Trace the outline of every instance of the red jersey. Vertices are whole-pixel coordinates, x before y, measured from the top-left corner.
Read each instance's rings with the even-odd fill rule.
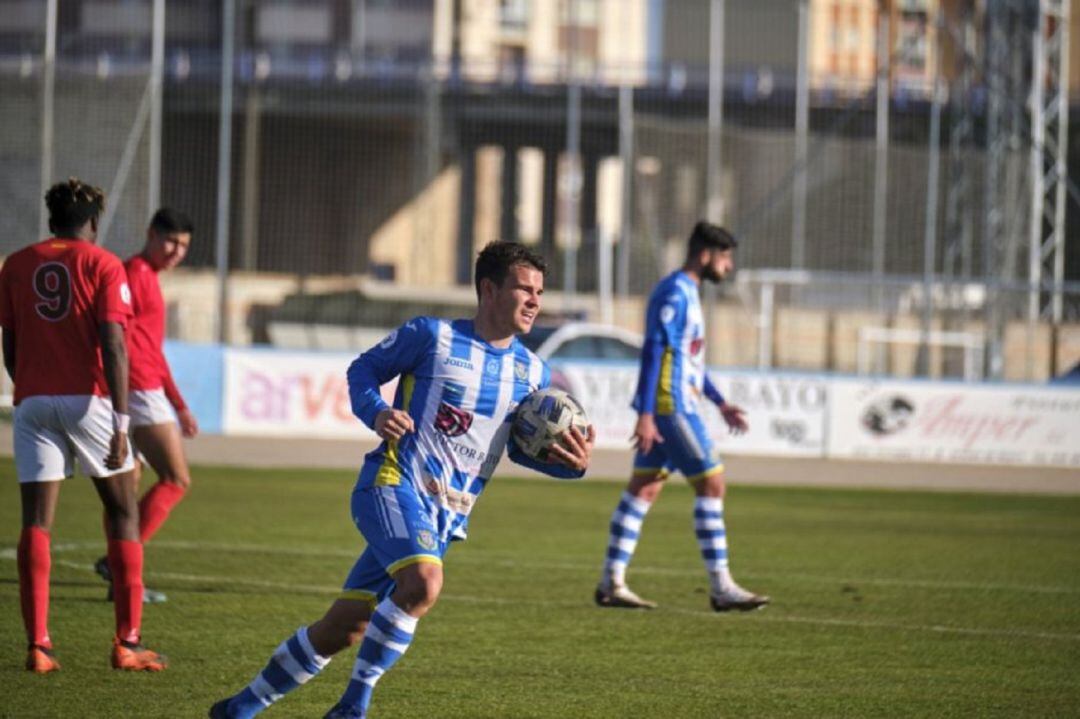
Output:
[[[134,315],[126,335],[130,366],[129,385],[132,390],[154,390],[162,388],[173,407],[178,411],[185,409],[185,403],[172,378],[171,373],[162,351],[162,344],[165,332],[165,304],[161,291],[157,272],[142,255],[135,255],[127,260],[124,265],[131,290]]]
[[[131,314],[131,298],[122,264],[116,256],[86,240],[51,238],[22,249],[9,256],[0,269],[0,326],[14,334],[16,350],[14,403],[18,404],[23,398],[40,395],[110,395],[104,374],[99,335],[99,323],[108,321],[126,324]]]

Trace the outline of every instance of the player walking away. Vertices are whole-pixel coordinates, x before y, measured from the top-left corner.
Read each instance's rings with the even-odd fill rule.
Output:
[[[574,429],[561,437],[566,447],[552,447],[558,463],[540,463],[526,457],[509,437],[511,412],[526,395],[549,384],[551,370],[514,337],[529,331],[541,308],[545,263],[524,245],[497,241],[486,246],[477,258],[475,272],[478,308],[474,319],[449,321],[422,316],[409,321],[351,364],[348,375],[353,412],[385,441],[366,457],[351,499],[352,518],[368,545],[346,578],[343,592],[320,620],[298,631],[278,647],[263,670],[240,693],[216,703],[209,712],[213,719],[252,717],[321,671],[337,651],[361,643],[348,686],[339,702],[324,716],[329,719],[364,717],[377,681],[403,655],[412,640],[419,619],[435,604],[443,583],[443,556],[451,542],[465,539],[469,514],[508,444],[511,460],[557,477],[581,477],[588,465],[595,434],[590,426],[587,438]],[[378,387],[395,377],[400,378],[393,408],[381,399]]]
[[[74,179],[53,186],[45,196],[53,237],[13,253],[0,269],[0,323],[5,367],[15,384],[14,452],[21,493],[22,527],[17,553],[21,607],[29,644],[26,668],[39,674],[59,670],[47,624],[51,562],[50,537],[61,481],[73,474],[73,459],[90,476],[104,505],[109,566],[113,577],[116,628],[111,659],[113,668],[137,671],[160,671],[166,667],[166,658],[140,645],[143,548],[139,540],[133,463],[128,444],[128,367],[123,330],[131,315],[130,293],[120,259],[95,245],[98,221],[106,200],[101,190]]]
[[[131,292],[133,315],[126,334],[130,368],[129,386],[132,438],[137,455],[135,466],[137,484],[143,459],[150,464],[157,476],[157,482],[147,490],[139,502],[139,534],[144,546],[159,529],[190,487],[190,475],[180,436],[192,438],[199,432],[196,419],[186,405],[173,379],[162,349],[165,330],[165,305],[158,278],[159,273],[173,269],[184,259],[192,240],[193,224],[183,213],[167,208],[157,210],[151,220],[143,250],[124,263]],[[111,574],[107,557],[101,557],[95,564],[95,571],[111,584]],[[143,599],[145,603],[164,602],[167,598],[164,593],[144,587]]]
[[[595,602],[602,607],[653,608],[657,605],[636,595],[626,584],[626,570],[638,542],[645,515],[659,494],[671,470],[678,469],[694,487],[694,529],[709,578],[711,606],[716,611],[757,609],[770,600],[738,586],[730,575],[723,510],[724,485],[723,466],[714,449],[699,412],[702,393],[719,407],[722,416],[731,431],[739,434],[748,428],[742,408],[726,402],[705,371],[704,325],[699,293],[700,281],[720,282],[732,269],[736,238],[720,227],[700,221],[691,234],[683,267],[660,281],[650,296],[638,385],[633,404],[639,415],[632,439],[636,450],[633,474],[611,518],[609,541],[601,579],[595,593]]]

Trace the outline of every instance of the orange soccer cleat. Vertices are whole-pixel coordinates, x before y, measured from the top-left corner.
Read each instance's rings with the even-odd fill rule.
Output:
[[[38,645],[33,644],[29,646],[25,669],[38,674],[44,674],[57,671],[61,668],[51,649]]]
[[[168,665],[166,656],[153,651],[137,643],[129,642],[114,638],[111,660],[112,668],[130,671],[145,671],[154,672],[163,671]]]

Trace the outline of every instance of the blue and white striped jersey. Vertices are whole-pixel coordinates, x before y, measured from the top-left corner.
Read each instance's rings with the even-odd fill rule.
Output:
[[[684,271],[677,271],[662,279],[653,290],[647,308],[645,342],[642,355],[642,366],[633,406],[639,413],[649,412],[658,415],[667,415],[697,412],[707,382],[704,347],[705,327],[698,286]]]
[[[469,512],[493,473],[509,441],[511,460],[551,475],[565,478],[581,476],[563,465],[541,464],[525,457],[510,439],[511,414],[526,395],[550,384],[550,368],[515,338],[507,349],[495,348],[475,334],[472,321],[416,317],[388,335],[381,343],[361,355],[350,366],[347,373],[353,413],[373,429],[377,414],[388,407],[379,394],[379,386],[400,375],[393,406],[408,411],[416,430],[397,441],[386,441],[366,456],[357,487],[398,485],[404,482],[412,483],[427,506],[442,541],[465,538]]]

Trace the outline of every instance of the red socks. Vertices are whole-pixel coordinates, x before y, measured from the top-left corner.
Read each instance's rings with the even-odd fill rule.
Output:
[[[140,638],[143,590],[142,574],[143,566],[143,546],[139,541],[109,539],[107,553],[109,566],[113,579],[115,616],[116,620],[116,636],[123,641],[138,643]]]
[[[47,621],[49,605],[49,588],[51,565],[49,532],[39,527],[31,526],[22,529],[17,551],[17,559],[21,606],[24,625],[27,634],[28,642],[48,648],[52,647],[47,627]]]
[[[185,488],[175,483],[158,481],[144,494],[139,503],[140,519],[140,533],[141,541],[145,544],[159,529],[173,508],[182,498],[185,493]]]

